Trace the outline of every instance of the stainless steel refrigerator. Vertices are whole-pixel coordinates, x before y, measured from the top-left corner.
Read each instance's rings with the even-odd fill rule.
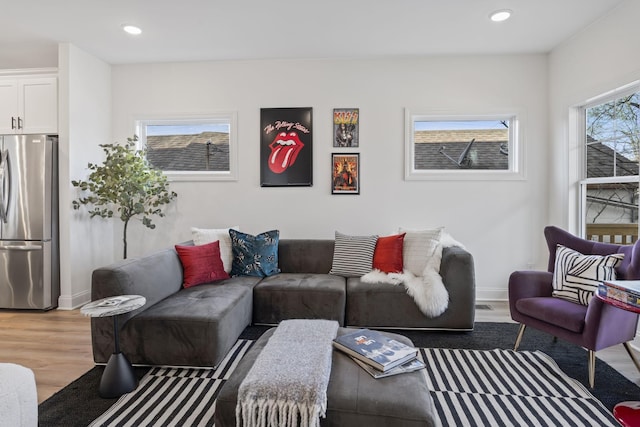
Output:
[[[57,306],[60,293],[59,277],[58,222],[58,210],[57,137],[46,135],[0,135],[0,308],[23,309],[49,309]]]

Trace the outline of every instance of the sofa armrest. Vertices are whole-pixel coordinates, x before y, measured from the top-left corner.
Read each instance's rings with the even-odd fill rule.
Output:
[[[147,300],[147,305],[152,305],[159,301],[176,292],[181,288],[183,277],[182,266],[175,250],[171,248],[138,258],[133,258],[117,262],[111,265],[94,270],[92,277],[92,284],[91,295],[93,300],[115,295],[132,294],[144,296]]]
[[[449,294],[450,307],[456,311],[456,316],[464,317],[469,320],[467,327],[472,329],[475,315],[475,273],[473,256],[469,252],[462,248],[458,247],[444,247],[440,267],[440,273],[444,284]]]
[[[121,324],[137,313],[144,310],[161,300],[178,291],[181,287],[183,279],[183,270],[175,249],[171,248],[141,257],[122,260],[113,264],[94,270],[92,274],[91,297],[93,301],[114,295],[140,295],[146,297],[146,304],[136,311],[120,315]]]

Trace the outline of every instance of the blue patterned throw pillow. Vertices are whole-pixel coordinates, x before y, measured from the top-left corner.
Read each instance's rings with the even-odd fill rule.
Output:
[[[272,230],[254,236],[233,229],[229,229],[229,234],[231,239],[233,258],[231,272],[231,276],[248,276],[265,277],[280,273],[278,266],[278,254],[279,230]]]

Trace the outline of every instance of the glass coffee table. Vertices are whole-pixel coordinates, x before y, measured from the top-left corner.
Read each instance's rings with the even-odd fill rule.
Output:
[[[113,317],[114,333],[114,352],[110,357],[101,378],[99,389],[99,395],[104,398],[115,398],[132,391],[137,387],[138,382],[131,364],[124,354],[120,351],[119,340],[118,316],[135,310],[143,306],[146,302],[145,297],[138,295],[118,295],[97,300],[84,305],[81,309],[81,313],[87,316],[94,317]]]

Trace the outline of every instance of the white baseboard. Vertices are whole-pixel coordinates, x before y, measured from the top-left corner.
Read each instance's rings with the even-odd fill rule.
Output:
[[[72,295],[61,295],[58,300],[58,309],[63,310],[72,310],[78,308],[92,300],[91,299],[91,295],[89,290],[88,290]]]
[[[476,301],[508,301],[508,289],[503,289],[493,288],[491,289],[476,289]]]

